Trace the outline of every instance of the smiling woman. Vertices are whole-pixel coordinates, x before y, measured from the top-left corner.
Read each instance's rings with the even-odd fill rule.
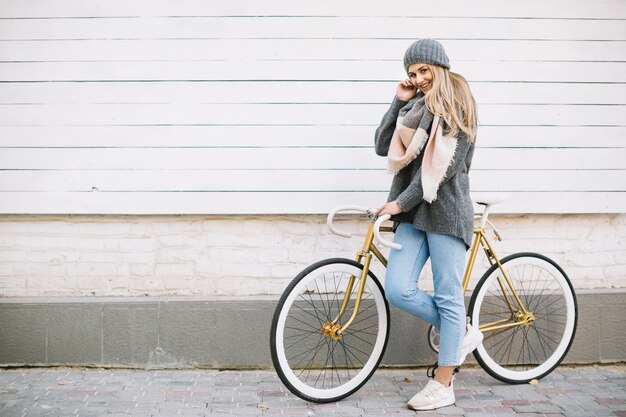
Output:
[[[398,83],[396,96],[376,132],[375,141],[377,154],[389,157],[389,167],[394,176],[387,202],[377,213],[394,215],[395,242],[403,246],[403,250],[391,249],[385,283],[386,297],[391,304],[435,326],[440,332],[440,346],[436,373],[430,382],[408,402],[408,407],[415,410],[428,410],[450,405],[455,402],[452,379],[464,359],[482,341],[482,334],[466,322],[461,280],[463,273],[466,251],[470,244],[473,227],[473,209],[470,197],[468,174],[474,151],[474,140],[476,136],[476,117],[475,102],[465,78],[451,72],[448,58],[442,45],[433,39],[422,39],[412,44],[405,53],[404,64],[409,79]],[[431,258],[435,296],[416,289],[422,267]]]
[[[410,99],[415,93],[415,89],[419,89],[424,94],[428,93],[432,86],[433,75],[428,65],[421,63],[417,63],[410,66],[408,72],[409,80],[404,80],[400,85],[404,90],[408,86],[411,90],[402,92],[402,96]],[[399,98],[400,94],[398,94]]]

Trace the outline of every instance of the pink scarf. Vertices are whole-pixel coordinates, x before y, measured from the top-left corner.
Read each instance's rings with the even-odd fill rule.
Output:
[[[444,136],[440,116],[434,116],[431,127],[430,137],[427,138],[425,128],[417,126],[413,128],[403,125],[404,117],[399,117],[396,126],[391,142],[388,154],[388,166],[391,173],[396,174],[411,163],[420,154],[426,142],[421,168],[421,177],[424,200],[431,203],[436,199],[439,186],[444,179],[448,168],[452,163],[457,144],[457,137]],[[422,122],[430,120],[426,118]]]

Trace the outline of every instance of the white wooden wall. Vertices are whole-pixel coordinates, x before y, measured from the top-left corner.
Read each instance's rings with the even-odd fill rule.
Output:
[[[404,77],[402,59],[406,47],[415,39],[432,36],[445,44],[453,69],[467,77],[479,103],[480,128],[471,179],[474,192],[506,192],[509,197],[499,211],[511,213],[626,213],[626,2],[618,0],[501,2],[484,0],[471,2],[251,1],[0,0],[0,213],[206,214],[283,213],[322,213],[339,204],[378,206],[385,201],[390,181],[385,161],[373,152],[373,133],[395,92],[395,84]]]

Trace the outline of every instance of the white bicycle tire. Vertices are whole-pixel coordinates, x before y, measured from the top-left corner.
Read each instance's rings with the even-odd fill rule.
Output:
[[[577,304],[574,291],[569,280],[563,270],[550,259],[538,254],[528,253],[520,253],[511,255],[501,260],[503,267],[508,270],[520,265],[535,265],[543,269],[553,277],[562,291],[565,303],[566,313],[563,336],[552,354],[541,364],[533,368],[522,371],[516,371],[505,367],[496,362],[485,348],[483,344],[479,345],[475,352],[476,359],[486,371],[499,380],[509,383],[522,383],[541,378],[549,373],[563,360],[572,344],[575,334],[577,322]],[[476,326],[480,326],[480,310],[490,284],[497,278],[499,269],[495,265],[485,273],[474,291],[470,305],[472,322]]]
[[[378,334],[371,355],[361,370],[351,379],[342,385],[329,389],[324,389],[313,387],[301,381],[291,368],[285,353],[284,338],[285,323],[290,309],[298,296],[306,287],[307,283],[320,274],[340,271],[357,277],[361,276],[362,270],[354,261],[346,259],[329,259],[314,264],[294,279],[295,285],[288,287],[277,308],[272,329],[272,345],[273,357],[279,375],[287,387],[293,393],[304,399],[316,402],[325,402],[336,401],[349,395],[359,389],[371,376],[379,364],[385,349],[388,338],[389,328],[389,312],[388,305],[380,285],[370,271],[366,284],[367,289],[373,296],[378,316]]]

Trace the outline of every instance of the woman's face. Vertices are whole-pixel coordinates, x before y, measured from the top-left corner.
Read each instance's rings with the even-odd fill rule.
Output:
[[[433,75],[427,64],[421,63],[416,63],[409,66],[408,71],[408,76],[415,88],[419,89],[425,95],[432,87]]]

